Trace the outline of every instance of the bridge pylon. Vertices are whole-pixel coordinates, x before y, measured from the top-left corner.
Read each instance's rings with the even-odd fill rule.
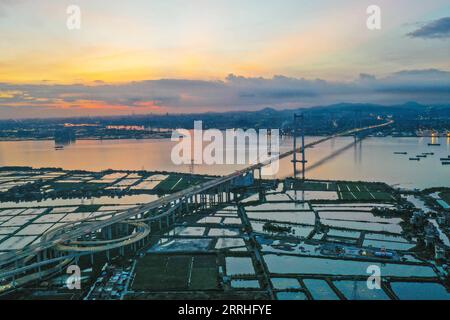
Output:
[[[304,113],[298,114],[294,113],[293,130],[293,159],[294,179],[297,179],[298,175],[297,163],[302,163],[301,178],[303,182],[305,179],[305,166],[307,162],[305,154],[305,141],[304,118]],[[298,148],[297,143],[297,137],[300,132],[301,136],[301,147],[300,151],[301,155],[301,160],[297,159]]]

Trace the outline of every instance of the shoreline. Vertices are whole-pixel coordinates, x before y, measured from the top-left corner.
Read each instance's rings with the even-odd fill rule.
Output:
[[[116,138],[96,138],[92,137],[94,138],[78,138],[74,141],[92,141],[113,140],[157,140],[170,139],[170,137],[156,137],[136,138],[132,137],[122,138],[114,137]],[[0,142],[6,142],[37,141],[52,141],[56,143],[57,143],[54,139],[48,138],[44,138],[40,139],[36,138],[27,138],[25,139],[0,139]],[[74,142],[71,142],[67,144],[70,144]]]
[[[157,140],[170,139],[170,136],[157,136],[153,137],[145,137],[141,138],[129,137],[108,137],[104,138],[88,137],[78,138],[74,141],[90,141],[113,140]],[[4,139],[0,138],[0,142],[9,142],[32,141],[56,141],[51,138],[14,138]],[[433,138],[440,139],[438,138],[450,139],[450,137],[442,136],[438,137],[432,136],[397,136],[387,135],[385,136],[369,136],[369,138],[428,138]],[[306,137],[323,137],[327,135],[306,135]],[[342,136],[345,137],[352,137],[352,135]],[[284,136],[290,136],[289,134]]]

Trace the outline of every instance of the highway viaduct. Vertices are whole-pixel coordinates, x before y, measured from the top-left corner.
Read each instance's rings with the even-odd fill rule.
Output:
[[[237,196],[233,191],[233,187],[236,181],[247,174],[253,174],[273,162],[291,156],[295,153],[304,150],[300,147],[278,155],[274,155],[265,161],[253,165],[225,176],[214,179],[167,196],[147,204],[129,209],[108,218],[100,216],[77,221],[66,224],[45,234],[40,242],[29,246],[21,250],[11,251],[0,256],[0,294],[56,273],[63,271],[66,266],[77,262],[80,257],[88,255],[93,260],[96,254],[105,254],[109,260],[110,255],[118,253],[123,255],[127,252],[136,252],[147,245],[154,228],[161,229],[174,224],[178,216],[200,212],[211,208],[217,205],[221,205],[235,201]],[[393,120],[384,123],[361,128],[357,128],[322,138],[308,144],[303,148],[309,148],[339,136],[356,135],[363,132],[380,128],[391,125]],[[95,239],[98,234],[102,235],[101,240]]]

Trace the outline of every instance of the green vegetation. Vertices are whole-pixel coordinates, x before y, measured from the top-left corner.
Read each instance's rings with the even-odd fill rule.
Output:
[[[54,190],[58,192],[63,191],[68,191],[80,189],[83,184],[84,183],[74,183],[58,182],[54,182],[53,185]]]
[[[358,201],[393,201],[396,199],[392,195],[392,189],[387,185],[383,183],[357,182],[340,182],[337,184],[337,188],[339,199],[343,200]]]
[[[56,192],[63,191],[82,190],[87,191],[97,191],[102,189],[109,185],[108,184],[94,183],[86,183],[82,182],[78,183],[56,182],[54,182],[53,185],[54,189]]]
[[[301,181],[295,181],[294,184],[294,189],[298,190],[313,191],[337,191],[337,187],[336,183],[332,182],[328,182],[308,181],[303,182]]]
[[[339,199],[347,201],[392,201],[396,200],[394,196],[392,196],[393,190],[387,185],[383,183],[373,182],[336,182],[314,181],[307,181],[303,182],[298,180],[293,182],[293,188],[297,190],[314,191],[334,191],[338,192]]]
[[[446,202],[446,203],[450,205],[450,192],[443,192],[439,194],[440,198]]]
[[[218,273],[216,263],[216,257],[212,255],[205,255],[201,256],[196,256],[193,261],[193,266],[190,285],[190,289],[195,290],[200,290],[217,289],[218,285]]]
[[[83,206],[79,206],[75,212],[81,212],[79,213],[86,212],[93,212],[98,211],[101,206],[102,205],[81,205]]]
[[[156,186],[155,190],[161,193],[172,193],[180,191],[197,184],[204,182],[205,178],[197,176],[179,175],[171,175]]]
[[[190,256],[184,255],[164,255],[150,254],[139,260],[136,269],[136,274],[132,289],[137,291],[148,290],[153,291],[168,290],[210,290],[218,288],[218,271],[217,269],[215,255]]]

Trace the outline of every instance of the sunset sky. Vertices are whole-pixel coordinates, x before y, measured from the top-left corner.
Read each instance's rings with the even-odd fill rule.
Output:
[[[11,118],[119,114],[159,112],[189,112],[235,110],[255,110],[266,107],[290,108],[342,102],[401,103],[412,100],[424,103],[449,103],[450,90],[450,2],[446,0],[355,0],[339,1],[263,0],[128,0],[0,0],[0,118]],[[373,3],[381,8],[382,30],[368,30],[366,8]],[[66,27],[67,7],[73,3],[81,8],[81,30],[70,30]]]

